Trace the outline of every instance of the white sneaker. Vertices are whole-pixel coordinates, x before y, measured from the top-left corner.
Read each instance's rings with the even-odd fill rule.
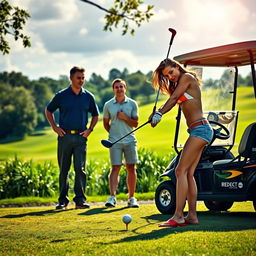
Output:
[[[115,196],[111,196],[111,198],[110,196],[105,204],[106,207],[115,207],[116,205],[116,200]]]
[[[128,199],[128,207],[137,208],[139,208],[139,205],[136,198],[134,197],[132,197]]]

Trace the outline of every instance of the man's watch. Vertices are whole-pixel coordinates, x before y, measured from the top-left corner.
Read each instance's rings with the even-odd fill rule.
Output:
[[[93,128],[87,128],[92,132],[93,130]]]

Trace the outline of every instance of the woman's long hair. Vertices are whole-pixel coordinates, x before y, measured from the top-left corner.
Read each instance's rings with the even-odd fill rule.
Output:
[[[178,66],[181,73],[188,73],[194,76],[200,86],[201,84],[201,80],[196,73],[190,70],[183,67],[182,67],[180,63],[174,60],[168,58],[162,61],[153,73],[153,86],[155,89],[159,89],[160,86],[160,89],[161,93],[171,95],[175,89],[176,84],[173,82],[168,80],[162,73],[162,72],[167,66],[176,67]]]

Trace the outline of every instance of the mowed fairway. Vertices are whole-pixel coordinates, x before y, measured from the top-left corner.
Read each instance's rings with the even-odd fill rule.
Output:
[[[24,159],[28,160],[32,159],[36,161],[51,161],[56,163],[56,151],[57,141],[56,134],[49,128],[39,132],[35,132],[32,136],[28,136],[25,140],[21,141],[3,144],[0,144],[0,161],[14,156],[15,154]],[[155,151],[160,155],[168,154],[172,149],[174,137],[177,110],[176,106],[173,110],[165,115],[160,123],[157,127],[153,128],[149,124],[136,131],[136,135],[138,142],[138,147]],[[237,133],[235,146],[233,152],[236,154],[238,144],[245,128],[249,124],[256,121],[256,114],[255,99],[253,96],[253,87],[242,87],[238,89],[237,111],[239,110]],[[88,142],[88,160],[108,161],[108,149],[103,147],[100,141],[108,138],[108,133],[104,130],[102,122],[102,116],[101,114],[99,122],[93,132],[90,136]],[[151,104],[139,106],[139,125],[140,125],[146,122],[153,108],[153,103]],[[220,103],[220,107],[216,108],[217,99],[213,96],[209,95],[204,100],[204,110],[212,110],[212,106],[218,110],[223,110],[223,104]],[[182,128],[180,131],[180,137],[187,138],[186,128]],[[160,106],[167,99],[163,96],[157,106]],[[230,105],[227,106],[225,110],[230,110]]]
[[[148,255],[152,256],[167,255],[218,255],[233,256],[244,255],[249,256],[256,255],[256,216],[251,202],[234,203],[229,212],[209,212],[201,201],[198,206],[200,224],[174,228],[158,228],[158,224],[168,219],[170,216],[160,214],[154,204],[141,204],[140,209],[130,209],[123,205],[110,209],[104,208],[102,204],[93,206],[88,210],[76,210],[72,208],[62,211],[57,211],[50,207],[6,208],[0,209],[0,224],[1,228],[0,239],[0,255],[10,256],[17,255],[21,256],[36,255],[109,255],[113,256],[122,255]],[[133,219],[127,232],[121,220],[124,214],[130,214]]]

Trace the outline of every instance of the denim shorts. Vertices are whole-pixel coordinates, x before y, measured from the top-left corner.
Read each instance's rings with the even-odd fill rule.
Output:
[[[212,125],[206,124],[202,125],[199,125],[191,129],[188,129],[188,133],[192,136],[200,138],[206,141],[208,145],[210,143],[213,137],[213,130],[211,126]]]
[[[110,155],[111,165],[122,165],[122,158],[124,154],[124,156],[126,165],[127,164],[134,164],[138,163],[137,144],[136,142],[133,142],[129,143],[118,143],[114,145],[110,148]]]

